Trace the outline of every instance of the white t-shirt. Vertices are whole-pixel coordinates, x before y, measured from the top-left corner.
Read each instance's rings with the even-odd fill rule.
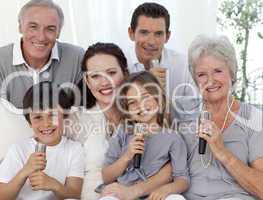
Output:
[[[62,136],[62,139],[58,145],[54,146],[48,146],[46,152],[47,165],[44,171],[47,175],[54,178],[63,184],[65,183],[67,177],[77,177],[84,178],[84,155],[83,148],[80,143],[70,140]],[[36,141],[32,138],[27,138],[20,142],[11,146],[8,152],[0,166],[0,182],[7,183],[11,181],[15,176],[23,167],[26,163],[29,157],[35,150]],[[55,200],[56,198],[53,192],[47,191],[33,191],[30,184],[28,178],[26,182],[20,191],[18,195],[17,200]]]

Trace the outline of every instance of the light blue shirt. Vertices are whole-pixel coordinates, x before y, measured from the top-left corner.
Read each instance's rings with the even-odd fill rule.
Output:
[[[172,175],[174,179],[181,178],[185,179],[189,181],[188,169],[187,164],[187,152],[185,143],[181,136],[177,133],[169,129],[165,129],[160,132],[149,136],[145,138],[144,154],[142,155],[141,162],[141,169],[144,173],[146,177],[152,176],[158,172],[166,163],[170,161],[172,165]],[[129,142],[133,138],[133,134],[124,132],[123,127],[121,127],[116,135],[110,140],[109,147],[105,155],[104,165],[107,166],[112,164],[120,158],[127,150]],[[137,182],[142,180],[140,175],[136,171],[133,166],[133,162],[130,163],[126,171],[117,179],[119,183],[126,185],[131,185]]]

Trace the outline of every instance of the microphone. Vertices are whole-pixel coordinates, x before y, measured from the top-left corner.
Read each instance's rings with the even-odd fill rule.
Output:
[[[202,110],[204,111],[201,111],[199,118],[199,123],[198,130],[199,132],[202,131],[202,132],[207,133],[207,130],[204,130],[202,127],[202,130],[200,130],[200,124],[205,120],[211,120],[211,113],[206,110]],[[205,139],[201,138],[199,138],[199,154],[203,154],[201,155],[205,154],[206,150],[207,141]]]
[[[134,126],[134,135],[140,135],[144,136],[144,124],[142,123],[136,123]],[[140,167],[142,154],[135,154],[134,158],[133,159],[133,164],[135,169],[139,169]]]
[[[153,59],[150,61],[151,67],[160,67],[160,64],[159,59]]]
[[[46,144],[40,143],[41,142],[37,142],[35,146],[35,152],[44,153],[46,153]],[[40,169],[39,171],[41,171]]]
[[[134,168],[136,169],[140,168],[141,160],[141,156],[143,155],[139,154],[135,154],[133,162],[134,162]]]
[[[35,152],[46,153],[46,144],[41,143],[37,142],[37,144],[35,146]]]
[[[164,91],[168,90],[166,87],[166,82],[167,74],[168,72],[166,68],[161,68],[165,71],[161,72],[164,73],[164,79],[160,77],[158,76],[160,75],[155,75],[159,82],[160,82],[162,89],[164,89]],[[151,68],[158,68],[162,67],[160,65],[160,60],[158,59],[152,59],[151,61],[150,59],[150,64]]]

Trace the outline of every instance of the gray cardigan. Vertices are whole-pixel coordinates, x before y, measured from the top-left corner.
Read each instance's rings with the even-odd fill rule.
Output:
[[[22,109],[22,104],[24,95],[29,88],[33,85],[33,78],[28,71],[27,67],[23,64],[19,65],[13,65],[13,50],[14,44],[10,44],[0,48],[0,77],[1,97],[5,98],[17,107]],[[40,74],[39,81],[50,81],[58,85],[65,83],[77,83],[81,78],[81,62],[84,54],[84,50],[80,47],[65,43],[57,42],[59,56],[60,60],[52,60],[50,67],[45,71]],[[5,86],[4,81],[7,82],[7,86]]]

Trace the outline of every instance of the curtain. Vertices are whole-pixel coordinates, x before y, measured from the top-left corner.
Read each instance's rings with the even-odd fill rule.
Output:
[[[53,0],[62,7],[65,15],[65,25],[63,28],[60,39],[61,41],[65,41],[79,45],[85,48],[94,43],[99,41],[106,42],[113,42],[119,45],[123,48],[127,48],[132,44],[129,40],[127,30],[129,26],[132,13],[137,6],[146,1],[140,0]],[[163,5],[167,8],[171,16],[171,30],[172,34],[167,46],[170,48],[184,52],[189,44],[195,36],[202,33],[213,34],[216,32],[216,0],[204,0],[200,1],[194,0],[156,0],[152,1]],[[19,10],[28,0],[17,0],[7,1],[1,0],[2,2],[0,9],[0,47],[15,40],[15,38],[19,37],[18,29],[17,16]]]

